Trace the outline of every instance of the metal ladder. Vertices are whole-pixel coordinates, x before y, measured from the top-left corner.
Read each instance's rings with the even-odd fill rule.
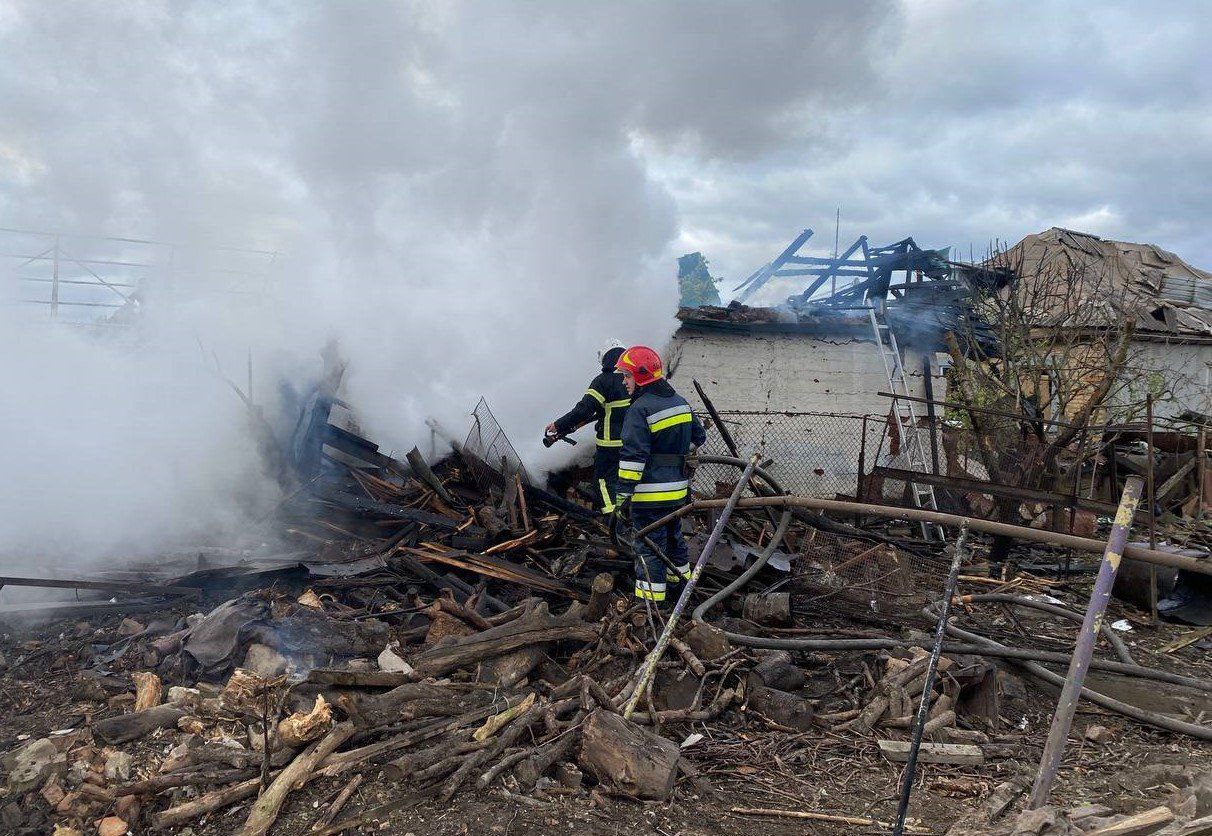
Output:
[[[881,356],[887,376],[891,392],[898,397],[894,400],[893,409],[905,453],[911,470],[929,473],[926,444],[912,402],[906,399],[911,395],[908,389],[907,381],[895,334],[883,320],[883,301],[872,299],[868,308],[869,318],[876,344]],[[910,482],[910,493],[916,508],[938,511],[934,487]],[[946,542],[946,535],[941,525],[921,521],[922,535],[928,540]]]

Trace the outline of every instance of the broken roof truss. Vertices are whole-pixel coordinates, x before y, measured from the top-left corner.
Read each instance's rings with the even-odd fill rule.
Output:
[[[744,302],[772,279],[802,277],[811,279],[805,289],[786,301],[795,308],[810,303],[817,305],[862,303],[870,299],[900,298],[912,283],[926,280],[945,281],[950,279],[951,271],[947,250],[928,250],[920,248],[911,237],[888,245],[872,247],[866,235],[858,237],[843,253],[834,257],[824,257],[799,254],[813,234],[813,229],[804,229],[779,256],[753,273],[733,290],[741,291],[737,301]],[[828,282],[832,282],[828,296],[820,299],[813,298]],[[894,284],[894,272],[905,271],[904,281]],[[837,289],[838,278],[848,281],[845,287]]]

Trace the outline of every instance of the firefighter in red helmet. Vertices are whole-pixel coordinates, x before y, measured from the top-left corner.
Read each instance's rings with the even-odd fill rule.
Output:
[[[702,424],[693,414],[687,401],[677,393],[665,378],[660,356],[647,346],[633,346],[622,353],[617,364],[632,400],[623,424],[616,504],[629,503],[632,533],[654,522],[689,500],[689,482],[686,459],[692,448],[700,446],[707,440]],[[636,557],[635,596],[660,603],[666,600],[668,585],[681,583],[689,578],[691,569],[679,519],[675,520],[650,533],[649,537],[664,553],[668,566],[643,538],[633,541]]]

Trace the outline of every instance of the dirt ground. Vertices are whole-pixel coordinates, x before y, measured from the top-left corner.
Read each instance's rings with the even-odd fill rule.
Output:
[[[647,803],[605,796],[593,789],[571,788],[546,779],[537,791],[521,796],[499,786],[485,791],[462,791],[450,804],[440,805],[408,785],[387,779],[371,767],[337,819],[365,818],[346,832],[438,834],[656,833],[661,834],[843,833],[880,832],[880,828],[737,813],[736,808],[807,811],[888,821],[895,816],[900,768],[879,756],[874,735],[839,734],[824,728],[802,733],[778,728],[758,715],[739,708],[712,723],[664,729],[665,736],[682,740],[695,733],[704,737],[682,751],[700,775],[698,782],[682,779],[671,802]],[[93,682],[80,670],[79,656],[87,647],[113,641],[120,615],[8,628],[0,639],[5,668],[0,676],[0,750],[8,752],[26,740],[87,727],[91,716],[105,705]],[[1165,767],[1212,763],[1212,744],[1151,729],[1084,705],[1077,718],[1053,799],[1061,807],[1094,802],[1126,814],[1177,801],[1176,789],[1165,780]],[[981,766],[920,766],[910,816],[930,832],[942,833],[956,820],[977,808],[994,787],[1016,773],[1034,774],[1055,698],[1053,691],[1007,676],[1000,732],[991,736],[996,754]],[[1207,677],[1207,653],[1192,646],[1166,655],[1156,650],[1189,627],[1142,625],[1138,614],[1129,641],[1140,662]],[[316,782],[290,795],[273,833],[305,834],[349,777]],[[0,826],[6,833],[51,833],[51,806],[35,793],[23,804],[7,796],[0,804]],[[1127,698],[1194,717],[1212,715],[1212,702],[1174,694],[1172,688],[1129,682]],[[248,801],[173,831],[198,835],[230,833],[244,823]],[[160,758],[171,746],[175,732],[159,732],[124,748]],[[861,656],[854,654],[831,659],[833,669],[858,669]],[[1110,730],[1106,742],[1087,741],[1081,734],[1095,724]],[[1113,615],[1134,613],[1116,602]],[[817,680],[811,680],[805,692],[810,698]],[[1119,678],[1101,677],[1104,686]]]

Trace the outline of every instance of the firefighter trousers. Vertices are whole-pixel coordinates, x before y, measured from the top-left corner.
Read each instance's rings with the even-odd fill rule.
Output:
[[[637,598],[660,602],[666,599],[668,588],[689,579],[691,569],[688,558],[688,551],[683,537],[680,518],[673,520],[650,532],[646,539],[635,537],[635,533],[676,509],[671,507],[646,507],[633,501],[630,505],[630,514],[632,539],[635,556],[635,594]],[[648,539],[664,554],[665,561],[654,551]]]

